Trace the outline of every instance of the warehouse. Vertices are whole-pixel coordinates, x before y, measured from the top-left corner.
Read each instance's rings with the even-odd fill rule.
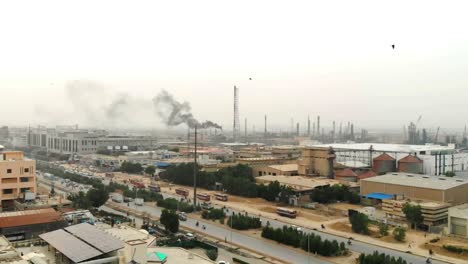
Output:
[[[278,165],[259,166],[253,167],[253,175],[256,176],[272,175],[275,176],[279,175],[290,176],[297,176],[298,174],[298,164],[276,164]]]
[[[403,173],[389,173],[384,175],[369,178],[361,180],[361,196],[366,197],[375,193],[381,193],[415,200],[434,201],[451,204],[452,206],[462,204],[468,202],[468,180],[455,177],[443,177]]]

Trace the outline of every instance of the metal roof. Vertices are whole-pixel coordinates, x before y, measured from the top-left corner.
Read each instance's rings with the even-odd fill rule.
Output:
[[[387,173],[387,174],[380,176],[373,177],[361,180],[361,182],[375,182],[379,183],[390,184],[413,187],[433,189],[440,190],[445,190],[464,185],[468,184],[468,180],[461,178],[456,177],[434,176],[424,175],[420,174],[398,173]]]
[[[395,195],[391,194],[379,193],[373,193],[366,195],[366,198],[376,199],[383,200],[389,199],[393,199]]]
[[[373,151],[388,152],[396,152],[411,153],[423,151],[453,151],[455,150],[454,146],[444,146],[431,144],[425,145],[419,145],[397,144],[393,144],[371,143],[353,143],[349,144],[341,143],[334,144],[327,144],[311,145],[314,147],[331,147],[336,150],[369,150],[372,145]]]
[[[103,253],[94,248],[67,232],[62,229],[39,235],[39,237],[45,241],[64,255],[68,258],[74,262],[78,263],[98,256],[102,255]]]
[[[122,248],[124,247],[124,243],[118,239],[95,227],[87,223],[83,223],[75,225],[68,227],[66,227],[65,230],[94,247],[98,249],[104,253],[108,253]]]

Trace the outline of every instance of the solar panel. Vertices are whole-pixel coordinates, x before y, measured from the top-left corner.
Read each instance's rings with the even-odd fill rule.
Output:
[[[64,255],[71,260],[76,263],[81,262],[104,254],[77,238],[63,230],[59,229],[51,232],[39,235],[39,237],[45,241]]]
[[[124,247],[124,243],[120,240],[93,226],[87,223],[83,223],[64,228],[65,230],[84,241],[94,247],[98,249],[104,253],[108,253],[122,248]]]

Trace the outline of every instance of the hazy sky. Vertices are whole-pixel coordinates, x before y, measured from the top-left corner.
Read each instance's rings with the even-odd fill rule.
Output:
[[[263,129],[263,115],[267,114],[272,125],[289,127],[292,117],[304,127],[307,116],[321,114],[325,127],[333,120],[355,122],[357,127],[401,127],[423,115],[421,124],[428,127],[461,128],[468,120],[468,22],[467,1],[220,1],[80,1],[4,1],[0,3],[0,88],[2,101],[0,105],[0,124],[14,125],[48,123],[121,126],[127,124],[149,127],[163,127],[152,106],[151,99],[164,88],[179,99],[190,101],[195,116],[202,120],[212,120],[232,129],[233,85],[240,87],[240,116],[249,118],[249,130],[254,123],[259,131]],[[109,105],[123,97],[130,106],[125,112],[114,112],[115,119],[106,119]]]

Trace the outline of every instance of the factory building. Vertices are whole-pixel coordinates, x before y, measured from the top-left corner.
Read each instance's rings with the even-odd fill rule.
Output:
[[[298,165],[296,164],[276,164],[278,165],[261,166],[257,166],[252,168],[254,177],[268,175],[276,176],[280,175],[289,176],[297,176],[298,174]]]
[[[3,151],[3,148],[0,148],[0,199],[1,205],[0,210],[14,207],[14,200],[24,197],[27,192],[36,193],[36,161],[25,158],[23,152],[17,151]]]
[[[449,208],[448,211],[448,232],[449,234],[459,236],[464,238],[468,238],[468,204],[464,204],[458,206]]]
[[[373,177],[361,180],[361,196],[366,197],[372,197],[372,195],[376,193],[391,197],[400,197],[401,199],[405,199],[440,202],[452,205],[458,205],[468,202],[468,180],[455,177],[437,177],[417,174],[399,173],[388,173],[384,175]]]
[[[318,147],[327,148],[332,147],[335,152],[336,158],[336,162],[358,161],[366,164],[372,168],[372,160],[383,154],[386,154],[396,160],[399,160],[409,155],[415,156],[422,161],[422,164],[414,165],[414,167],[422,166],[421,173],[429,175],[442,175],[449,171],[456,172],[463,172],[468,173],[468,152],[454,148],[456,147],[452,143],[447,146],[436,145],[432,144],[422,145],[392,144],[368,143],[354,143],[350,144],[321,144],[311,145],[311,147]],[[378,159],[378,167],[380,162]],[[417,168],[410,168],[412,170]]]
[[[392,157],[386,153],[383,153],[373,159],[372,168],[372,169],[375,173],[380,175],[383,174],[390,172],[395,172],[397,166],[395,158]]]
[[[299,175],[306,176],[325,176],[333,179],[334,170],[333,172],[335,157],[333,149],[326,147],[307,147],[302,150],[302,155],[298,162],[298,171]]]

